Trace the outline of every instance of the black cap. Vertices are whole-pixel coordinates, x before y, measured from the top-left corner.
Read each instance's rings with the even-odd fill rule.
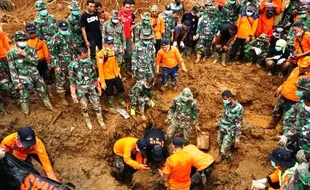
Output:
[[[223,96],[229,97],[233,97],[232,92],[230,90],[226,90],[222,92],[222,96],[225,97]]]
[[[170,43],[170,41],[165,39],[161,41],[161,45],[164,46],[165,45],[169,45]]]
[[[189,27],[190,27],[191,24],[190,21],[186,20],[182,23],[185,25]]]
[[[155,145],[152,150],[152,159],[157,162],[161,161],[162,159],[163,161],[163,149],[161,145]]]
[[[310,91],[305,91],[307,92],[303,92],[302,100],[303,99],[309,101],[310,101]]]
[[[139,139],[137,142],[137,145],[139,150],[141,153],[141,154],[145,156],[147,153],[147,144],[146,140],[142,138],[143,139]]]
[[[165,6],[165,10],[169,11],[170,9],[171,11],[171,6],[169,4]]]
[[[110,36],[105,36],[104,39],[104,43],[112,43],[114,40],[114,38]]]
[[[33,146],[36,144],[36,140],[35,133],[31,127],[21,127],[23,128],[19,129],[18,133],[18,137],[21,142],[22,145],[26,148]]]
[[[197,6],[195,6],[191,9],[195,12],[199,12],[199,7]]]
[[[304,26],[304,25],[302,21],[298,21],[296,22],[291,26],[294,27],[299,27],[303,28]]]
[[[287,167],[289,168],[294,166],[296,162],[295,161],[293,157],[292,152],[289,151],[283,148],[277,148],[273,150],[271,154],[269,154],[268,158],[275,163],[275,165],[281,166],[283,167]]]
[[[58,22],[58,26],[61,30],[65,31],[68,30],[69,27],[67,22],[63,20],[62,20]]]
[[[173,140],[173,145],[176,147],[180,147],[184,146],[184,140],[180,137],[174,137]]]
[[[26,24],[25,29],[27,33],[35,33],[36,32],[36,28],[34,24]]]

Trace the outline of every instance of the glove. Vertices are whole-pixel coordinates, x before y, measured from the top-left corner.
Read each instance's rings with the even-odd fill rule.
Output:
[[[4,148],[1,148],[0,151],[0,160],[4,158],[5,157],[5,153],[6,153]]]
[[[237,148],[239,147],[240,139],[239,135],[238,137],[235,137],[234,147]]]
[[[185,47],[185,45],[183,41],[180,42],[180,47],[183,48]]]
[[[134,116],[135,114],[135,110],[136,109],[132,108],[130,110],[130,115]]]
[[[283,146],[286,146],[286,144],[288,140],[288,139],[285,135],[281,135],[280,137],[279,135],[280,139],[278,143],[279,144]]]
[[[276,55],[278,56],[275,56],[272,58],[277,60],[281,58],[281,55]]]
[[[55,172],[53,171],[48,171],[50,172],[46,172],[46,174],[48,178],[58,182],[60,182],[57,178]]]
[[[155,103],[152,99],[151,101],[151,107],[154,107],[155,105]]]
[[[151,168],[147,167],[147,166],[148,165],[140,164],[137,169],[140,170],[146,170]]]
[[[173,46],[177,47],[177,41],[174,41],[173,44]]]
[[[266,187],[266,185],[262,183],[256,182],[258,181],[254,180],[253,179],[252,184],[251,190],[256,190],[265,189]]]
[[[268,181],[267,178],[265,178],[258,180],[253,180],[256,181],[258,183],[267,184]]]
[[[303,92],[301,91],[296,91],[296,95],[300,98],[302,98],[303,94]]]
[[[301,149],[301,150],[298,151],[296,155],[296,159],[299,163],[306,162],[307,162],[306,155],[305,156],[305,151]]]
[[[277,65],[279,65],[283,63],[286,59],[284,58],[282,58],[277,61]]]
[[[196,34],[193,38],[193,39],[195,42],[198,38],[199,40],[199,34]]]
[[[259,48],[254,47],[254,50],[256,55],[260,55],[262,52],[263,51]]]

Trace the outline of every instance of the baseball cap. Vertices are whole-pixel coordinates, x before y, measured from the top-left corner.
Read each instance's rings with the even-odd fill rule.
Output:
[[[174,137],[173,140],[173,145],[177,147],[182,147],[184,144],[184,140],[180,137]]]
[[[289,151],[285,149],[281,148],[277,148],[273,150],[271,154],[269,154],[268,158],[276,164],[276,165],[284,167],[288,167],[289,168],[294,166],[296,162],[293,157],[292,152]]]
[[[147,153],[147,144],[146,140],[142,138],[143,139],[139,139],[137,142],[137,144],[138,148],[142,155],[146,155]]]
[[[162,46],[170,44],[170,41],[165,39],[166,40],[162,40],[161,43]]]
[[[67,22],[63,20],[62,20],[58,22],[58,26],[61,30],[65,31],[68,30],[69,27]]]
[[[36,28],[34,24],[26,24],[25,29],[27,33],[35,33],[36,32]]]
[[[152,156],[153,160],[158,162],[159,161],[163,160],[163,149],[161,145],[155,145],[152,150]]]
[[[35,133],[31,127],[23,127],[19,129],[18,133],[18,137],[21,142],[22,145],[26,148],[30,147],[36,144],[36,140]]]
[[[222,92],[222,96],[231,97],[233,97],[232,92],[229,90],[225,90]]]
[[[104,43],[112,43],[114,40],[114,38],[110,36],[105,36],[104,39]]]

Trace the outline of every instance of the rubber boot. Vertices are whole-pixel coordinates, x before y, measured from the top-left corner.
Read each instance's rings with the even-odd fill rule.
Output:
[[[100,128],[101,126],[104,130],[106,127],[106,126],[103,120],[102,113],[100,112],[101,113],[96,113],[98,124],[99,122]]]
[[[2,103],[0,103],[0,114],[3,115],[7,115],[7,112],[4,107]]]
[[[120,103],[122,106],[127,107],[127,105],[124,100],[124,93],[122,92],[123,93],[118,93],[118,99]]]
[[[29,103],[21,103],[21,107],[23,112],[25,115],[29,115],[29,111],[30,113],[29,108]]]
[[[276,116],[272,116],[272,118],[268,125],[269,126],[263,127],[266,129],[275,129],[277,125],[281,119],[283,117]]]
[[[53,111],[53,107],[48,97],[46,97],[42,99],[43,102],[45,106],[49,111]]]
[[[218,52],[214,52],[213,60],[214,58],[213,64],[217,63],[219,57],[219,53]]]
[[[52,85],[47,85],[48,96],[51,97],[53,97],[52,90]]]
[[[139,111],[141,115],[141,119],[144,121],[146,121],[147,120],[145,114],[145,110],[144,106],[140,106],[139,109]]]
[[[60,98],[61,103],[65,106],[68,106],[69,104],[66,99],[65,97],[65,93],[61,93],[60,95],[59,93],[61,100]]]
[[[92,124],[90,120],[89,115],[88,113],[83,113],[84,118],[85,118],[86,125],[91,131],[92,127]]]
[[[201,59],[201,53],[197,53],[197,58],[195,62],[195,63],[199,63]]]
[[[226,53],[222,53],[222,58],[221,65],[225,67],[226,65]]]
[[[110,111],[114,114],[116,114],[116,111],[114,107],[114,103],[113,96],[108,96],[108,102]]]

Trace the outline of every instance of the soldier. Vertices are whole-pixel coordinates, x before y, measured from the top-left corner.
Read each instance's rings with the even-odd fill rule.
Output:
[[[59,24],[59,32],[52,37],[51,42],[51,48],[52,46],[51,53],[52,67],[56,68],[55,69],[56,81],[56,85],[57,93],[60,95],[61,99],[61,103],[66,106],[69,104],[65,98],[65,93],[66,91],[65,86],[67,81],[68,73],[68,66],[72,60],[74,60],[75,56],[74,53],[74,49],[76,46],[73,40],[73,38],[69,31],[68,23],[65,21],[59,21],[58,26]]]
[[[100,85],[97,79],[96,67],[94,62],[88,58],[88,49],[84,47],[80,47],[78,50],[78,58],[72,61],[68,67],[69,72],[70,88],[72,98],[74,103],[80,103],[80,107],[88,128],[92,130],[92,125],[89,117],[88,110],[88,98],[92,105],[93,108],[96,113],[97,119],[101,127],[105,129],[105,124],[103,121],[102,113],[99,95],[100,97],[102,93]],[[98,94],[97,92],[98,89]]]
[[[161,14],[164,20],[165,26],[165,32],[163,36],[163,39],[168,40],[171,42],[173,41],[174,31],[175,24],[174,17],[172,13],[172,11],[170,5],[166,5],[164,13]]]
[[[135,28],[135,43],[137,43],[142,40],[142,36],[147,37],[152,40],[153,44],[155,44],[154,33],[153,29],[150,23],[151,18],[151,14],[148,12],[144,12],[142,16],[142,22],[138,24]]]
[[[48,48],[51,49],[50,43],[51,45],[51,39],[58,31],[57,23],[56,19],[53,15],[49,14],[47,10],[46,5],[42,0],[38,0],[35,4],[35,9],[39,12],[38,17],[35,18],[34,23],[34,24],[36,28],[36,32],[38,36],[41,40],[45,40],[47,43]]]
[[[225,8],[224,7],[224,2],[225,4],[224,0],[219,0],[218,3],[218,8],[216,12],[215,11],[214,19],[217,24],[217,28],[218,28],[225,23],[227,23],[229,20],[229,14],[227,9]]]
[[[116,88],[119,101],[123,106],[127,106],[126,105],[124,101],[124,89],[123,84],[121,78],[120,70],[117,62],[115,53],[113,49],[113,45],[114,39],[110,36],[105,36],[104,39],[104,45],[103,49],[98,52],[96,56],[99,75],[99,79],[101,84],[101,87],[106,90],[106,93],[108,100],[109,107],[112,112],[112,113],[116,113],[114,106],[113,96],[114,94],[114,87]]]
[[[198,39],[196,46],[197,56],[195,63],[197,63],[201,60],[201,56],[204,55],[205,57],[204,61],[209,56],[211,52],[212,42],[214,36],[217,31],[216,25],[217,27],[217,25],[214,19],[214,16],[216,9],[213,5],[212,7],[208,8],[205,15],[203,15],[200,21],[197,29],[197,33],[194,37],[194,41]]]
[[[241,15],[241,8],[242,8],[241,4],[240,4],[235,0],[230,0],[229,2],[224,5],[224,10],[225,8],[228,12],[229,18],[228,23],[235,24],[239,16],[240,13]]]
[[[154,78],[155,66],[155,58],[156,54],[155,53],[155,49],[154,45],[151,40],[154,38],[147,33],[147,34],[142,33],[141,37],[141,41],[135,44],[132,56],[132,67],[133,77],[136,77],[137,80],[141,80],[146,78],[148,76]]]
[[[139,106],[139,111],[142,116],[140,117],[144,120],[146,120],[146,118],[144,114],[145,110],[145,106],[149,107],[153,107],[155,106],[155,102],[152,100],[153,92],[153,88],[154,80],[152,77],[148,77],[147,80],[138,80],[134,86],[131,89],[129,93],[129,95],[131,102],[131,108],[130,113],[133,117],[136,113],[137,106],[138,108]]]
[[[109,21],[105,22],[102,28],[102,33],[103,39],[107,36],[109,36],[113,38],[113,46],[114,50],[117,60],[117,62],[119,66],[123,66],[123,58],[125,53],[126,47],[126,43],[124,34],[124,30],[123,26],[119,21],[119,15],[117,10],[113,10],[112,12],[112,16],[111,21]]]
[[[9,67],[12,81],[15,87],[20,93],[20,101],[22,110],[27,116],[29,113],[29,102],[30,94],[29,90],[35,88],[35,89],[41,98],[46,108],[51,111],[53,108],[46,92],[46,87],[44,82],[40,75],[36,66],[38,61],[38,57],[36,55],[35,49],[30,48],[27,44],[28,36],[22,31],[17,31],[14,36],[13,40],[16,42],[16,46],[9,51],[8,56]]]
[[[257,68],[261,68],[261,66],[265,61],[265,59],[267,55],[269,47],[269,42],[266,34],[262,34],[257,38],[256,38],[252,41],[251,42],[246,44],[244,50],[244,58],[246,62],[247,60],[247,65],[251,65],[252,63],[256,63]]]
[[[84,40],[82,35],[80,19],[81,19],[80,8],[78,2],[73,0],[69,5],[68,7],[71,12],[71,13],[67,19],[67,22],[70,28],[70,32],[71,32],[74,39],[74,41],[77,47],[81,47],[85,45]]]
[[[198,125],[198,118],[197,101],[193,98],[193,94],[189,88],[184,88],[182,92],[176,97],[173,100],[173,102],[168,112],[168,114],[167,118],[165,122],[170,124],[167,131],[167,139],[171,140],[177,133],[180,129],[181,130],[183,137],[186,142],[188,142],[191,130],[191,126],[193,125],[199,132],[201,130],[200,129]]]
[[[217,143],[219,147],[220,151],[219,150],[220,154],[219,156],[216,160],[217,165],[218,164],[220,163],[226,158],[228,162],[231,162],[231,154],[230,149],[233,144],[236,149],[239,145],[241,133],[241,126],[243,117],[244,109],[242,105],[234,98],[230,90],[225,90],[222,94],[223,101],[224,107],[224,112],[218,125],[219,128],[217,136]]]

